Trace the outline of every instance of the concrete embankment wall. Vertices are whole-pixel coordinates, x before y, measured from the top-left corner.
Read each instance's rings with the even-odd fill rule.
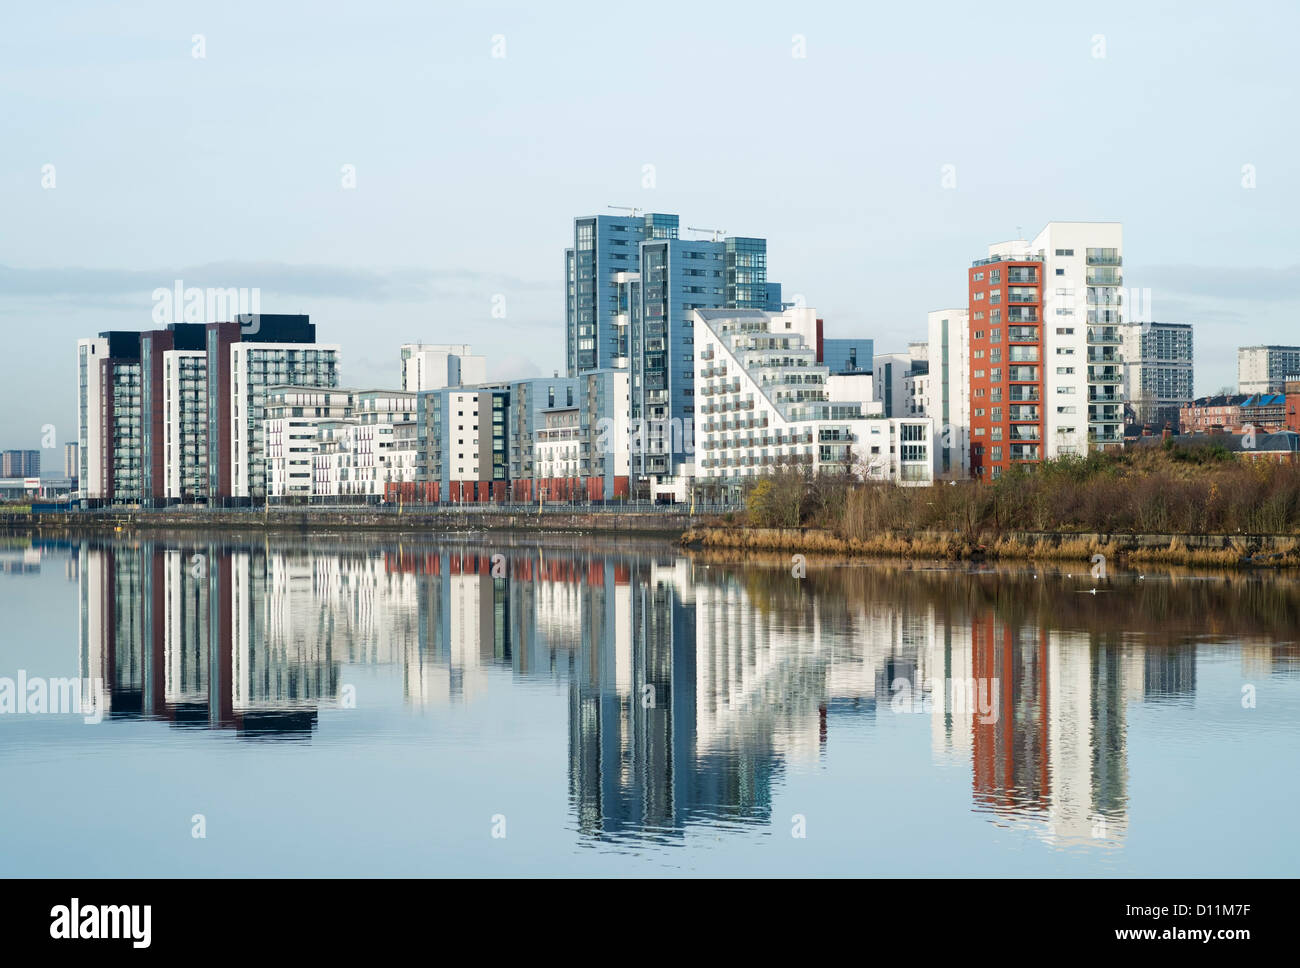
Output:
[[[215,530],[244,532],[319,533],[355,532],[426,533],[503,530],[590,533],[600,532],[677,537],[692,524],[688,513],[654,512],[596,513],[549,511],[542,514],[523,512],[477,512],[469,511],[402,513],[359,510],[338,512],[328,511],[274,510],[267,512],[246,511],[174,512],[141,512],[113,514],[45,513],[38,515],[0,515],[0,533],[53,537],[68,535],[136,533],[161,530]]]

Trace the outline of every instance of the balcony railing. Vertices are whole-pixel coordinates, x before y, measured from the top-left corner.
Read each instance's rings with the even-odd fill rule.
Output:
[[[1107,285],[1118,286],[1122,284],[1122,273],[1116,268],[1098,268],[1088,267],[1086,271],[1086,284],[1091,285]]]
[[[1111,327],[1088,327],[1087,338],[1088,343],[1096,345],[1120,345],[1121,337],[1117,328]]]

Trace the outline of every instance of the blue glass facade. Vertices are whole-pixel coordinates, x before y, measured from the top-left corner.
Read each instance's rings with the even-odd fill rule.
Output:
[[[824,339],[822,363],[828,366],[832,374],[855,373],[873,373],[874,340],[870,339]]]
[[[616,366],[625,357],[630,373],[631,414],[634,430],[644,427],[644,447],[633,455],[632,476],[675,475],[692,459],[695,415],[692,318],[694,309],[738,308],[780,311],[781,286],[767,280],[767,244],[763,238],[733,237],[715,241],[680,239],[678,215],[652,213],[641,216],[592,216],[575,219],[573,248],[566,250],[566,319],[568,375]]]

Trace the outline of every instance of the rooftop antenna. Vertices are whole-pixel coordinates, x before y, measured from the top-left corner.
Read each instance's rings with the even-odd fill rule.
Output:
[[[1017,228],[1017,239],[1023,239],[1023,230],[1022,226],[1018,225]]]
[[[712,234],[712,241],[717,242],[720,238],[726,236],[726,229],[716,229],[693,227],[687,226],[688,231],[707,233]]]
[[[607,208],[617,210],[628,211],[632,217],[643,214],[644,210],[640,208],[627,206],[615,205],[607,205]]]

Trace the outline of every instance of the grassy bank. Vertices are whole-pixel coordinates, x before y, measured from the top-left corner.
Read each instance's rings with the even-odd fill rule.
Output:
[[[815,555],[856,555],[889,558],[956,560],[1035,560],[1089,563],[1094,555],[1103,554],[1110,564],[1159,564],[1204,567],[1300,567],[1300,538],[1281,536],[1261,536],[1137,534],[1088,534],[1010,532],[984,538],[932,531],[883,532],[864,538],[845,538],[825,530],[813,528],[774,529],[731,525],[723,527],[698,527],[685,532],[681,540],[686,547]]]
[[[1135,561],[1198,565],[1297,564],[1297,541],[1300,537],[1300,465],[1245,459],[1216,446],[1191,448],[1169,445],[1157,448],[1056,459],[1029,469],[1014,467],[1000,479],[986,483],[962,481],[915,489],[859,480],[849,473],[810,475],[805,467],[782,467],[750,488],[745,510],[721,533],[692,532],[688,541],[720,547],[746,547],[905,557],[1086,560],[1095,554],[1127,557]]]

